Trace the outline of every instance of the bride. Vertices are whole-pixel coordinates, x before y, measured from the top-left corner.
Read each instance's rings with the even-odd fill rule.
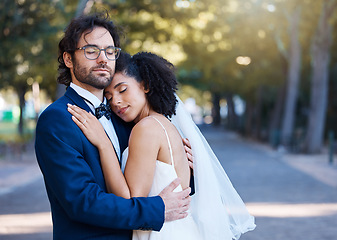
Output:
[[[102,126],[93,115],[75,106],[69,105],[69,112],[73,115],[73,119],[89,140],[98,148],[102,167],[108,191],[124,198],[153,196],[158,194],[171,182],[179,176],[181,183],[174,191],[179,191],[190,186],[191,173],[181,137],[188,138],[191,144],[194,158],[193,167],[193,175],[195,187],[195,193],[192,197],[191,205],[186,218],[171,222],[165,222],[160,231],[135,230],[133,234],[133,240],[149,239],[154,240],[165,239],[222,240],[238,239],[240,235],[255,228],[254,219],[248,212],[244,204],[234,188],[213,152],[179,99],[176,95],[177,83],[173,65],[166,60],[152,53],[142,52],[131,56],[123,52],[116,63],[115,74],[111,83],[104,91],[113,112],[126,122],[131,122],[135,124],[130,135],[129,146],[122,155],[121,163],[117,158],[113,147]]]

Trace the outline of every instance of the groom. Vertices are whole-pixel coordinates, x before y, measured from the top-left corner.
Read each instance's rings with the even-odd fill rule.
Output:
[[[64,37],[59,44],[59,73],[58,82],[67,85],[67,90],[64,96],[53,103],[40,115],[37,125],[35,149],[38,162],[44,177],[45,184],[51,207],[54,239],[107,239],[130,240],[133,229],[152,230],[159,231],[165,221],[171,221],[186,217],[190,201],[189,195],[190,189],[174,194],[173,190],[178,185],[178,181],[173,182],[156,197],[126,199],[107,193],[99,158],[98,150],[90,143],[72,120],[71,115],[67,110],[67,104],[71,103],[100,116],[98,117],[114,146],[118,158],[128,144],[128,139],[131,127],[123,122],[106,108],[106,100],[102,92],[110,83],[114,73],[115,61],[119,57],[120,45],[119,37],[114,24],[105,17],[97,16],[83,16],[73,20],[69,25]]]

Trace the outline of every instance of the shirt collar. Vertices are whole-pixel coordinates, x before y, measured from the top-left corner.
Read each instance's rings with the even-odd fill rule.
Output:
[[[101,104],[101,101],[93,94],[87,90],[71,82],[70,85],[70,87],[74,89],[79,95],[91,104],[88,104],[91,109],[93,107],[96,108]],[[103,102],[105,105],[107,101],[105,97],[103,95]],[[91,106],[92,105],[94,106]]]

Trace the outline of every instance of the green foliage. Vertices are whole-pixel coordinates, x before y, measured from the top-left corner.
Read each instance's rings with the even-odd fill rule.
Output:
[[[61,18],[57,18],[62,11],[62,7],[59,1],[39,0],[40,1],[32,0],[5,0],[1,2],[0,19],[2,23],[2,28],[0,34],[0,46],[1,44],[0,65],[1,70],[0,81],[1,87],[7,87],[11,86],[15,89],[20,89],[25,92],[30,87],[26,79],[32,79],[41,83],[41,86],[51,92],[55,89],[51,83],[55,81],[57,48],[57,35],[60,30],[60,25],[63,22]]]
[[[311,66],[310,46],[320,12],[322,0],[289,1],[285,0],[130,0],[77,1],[66,0],[2,0],[0,4],[0,20],[1,24],[0,39],[0,88],[11,86],[15,89],[29,89],[27,82],[38,81],[41,88],[47,90],[50,96],[54,96],[56,87],[57,65],[57,45],[69,20],[81,11],[90,12],[106,10],[113,21],[123,29],[125,36],[122,49],[133,54],[139,51],[149,51],[162,55],[177,66],[177,75],[181,84],[190,86],[201,91],[216,93],[222,96],[229,94],[237,95],[254,105],[257,101],[257,89],[263,88],[262,103],[265,112],[271,111],[275,103],[278,89],[285,84],[287,68],[287,59],[289,40],[288,23],[287,19],[295,8],[301,7],[300,39],[302,50],[302,69],[299,102],[304,108],[308,106],[309,101]],[[241,56],[250,58],[249,65],[240,65],[236,59]],[[336,60],[336,51],[332,51],[332,62]],[[328,113],[334,115],[330,108]],[[270,115],[265,113],[266,118]]]

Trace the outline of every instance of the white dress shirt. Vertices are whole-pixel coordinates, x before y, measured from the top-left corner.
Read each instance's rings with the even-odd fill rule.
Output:
[[[117,154],[118,159],[120,159],[120,147],[117,135],[111,120],[109,120],[104,116],[102,116],[99,120],[110,139],[114,147]],[[101,102],[95,95],[88,91],[80,87],[73,83],[70,83],[70,87],[74,89],[84,100],[92,111],[95,113],[95,108],[97,108],[101,103]],[[103,103],[105,104],[108,102],[104,96]]]

